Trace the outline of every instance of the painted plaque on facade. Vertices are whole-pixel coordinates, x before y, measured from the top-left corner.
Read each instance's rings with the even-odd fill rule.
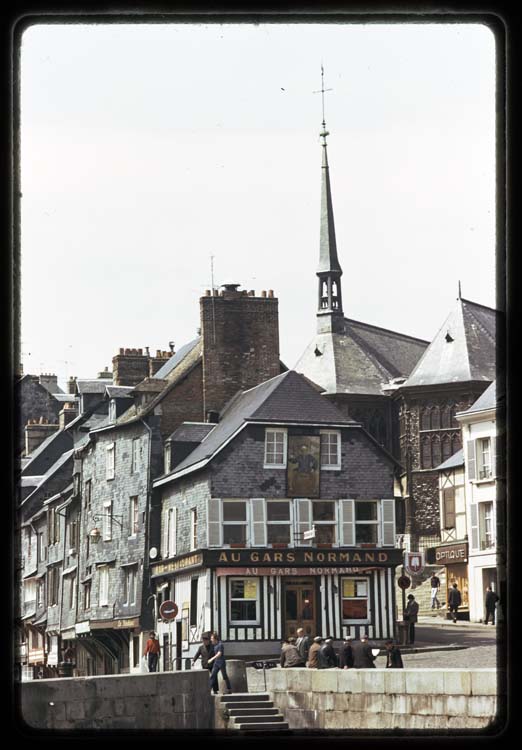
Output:
[[[320,455],[320,436],[295,436],[289,435],[288,442],[287,491],[289,497],[299,497],[312,498],[319,497]]]

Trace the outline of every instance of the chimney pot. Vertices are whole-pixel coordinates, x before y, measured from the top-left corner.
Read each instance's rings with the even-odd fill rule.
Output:
[[[208,288],[206,291],[205,289],[205,296],[211,296],[211,292]]]
[[[269,298],[273,298],[274,296],[274,292],[273,290],[269,290],[268,295]]]
[[[264,289],[261,293],[261,297],[264,298],[266,298],[267,294],[265,290]]]

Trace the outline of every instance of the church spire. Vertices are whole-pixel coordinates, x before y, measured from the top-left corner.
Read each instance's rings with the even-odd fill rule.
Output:
[[[342,299],[340,278],[342,274],[342,269],[339,263],[337,252],[331,191],[326,139],[329,133],[326,129],[324,109],[324,93],[330,89],[324,89],[324,70],[321,64],[322,87],[320,91],[322,95],[322,110],[323,114],[321,138],[323,139],[322,148],[322,171],[320,237],[320,253],[319,264],[316,272],[319,280],[318,291],[318,332],[329,331],[344,332],[344,316],[342,306]]]

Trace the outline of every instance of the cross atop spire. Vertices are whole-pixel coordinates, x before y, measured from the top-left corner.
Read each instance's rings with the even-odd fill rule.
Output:
[[[323,139],[323,145],[326,146],[326,138],[330,133],[326,131],[325,116],[325,109],[324,102],[325,104],[324,96],[325,92],[332,91],[332,88],[324,89],[324,70],[322,62],[321,65],[321,89],[313,92],[314,93],[322,93],[322,131],[320,135]]]

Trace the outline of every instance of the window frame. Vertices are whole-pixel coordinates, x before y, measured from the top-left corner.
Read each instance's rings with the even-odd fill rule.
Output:
[[[381,516],[382,510],[382,499],[369,499],[357,500],[354,500],[354,540],[355,546],[366,544],[374,544],[378,547],[382,547],[382,520]],[[374,503],[377,510],[377,516],[375,520],[357,520],[357,503]],[[375,542],[358,541],[357,536],[357,527],[362,525],[367,526],[375,526],[377,530],[377,538]]]
[[[191,508],[190,525],[190,551],[194,551],[198,548],[197,543],[198,521],[197,507],[193,507],[195,508]]]
[[[331,544],[337,546],[339,545],[340,535],[339,528],[338,505],[338,500],[320,499],[312,499],[311,504],[311,524],[312,528],[317,528],[317,526],[328,527],[333,527],[334,531],[334,537],[332,541],[326,542],[314,540],[317,544]],[[333,505],[333,519],[325,520],[316,520],[314,517],[314,508],[320,503],[328,503]]]
[[[288,437],[287,428],[266,427],[265,430],[264,453],[264,459],[263,468],[276,468],[283,469],[287,467],[287,457]],[[283,435],[283,459],[282,463],[271,462],[268,460],[269,436],[270,434],[279,435]]]
[[[98,606],[103,607],[109,607],[109,583],[110,585],[109,566],[107,565],[102,565],[97,567],[97,571],[99,575],[98,588]],[[105,593],[105,597],[101,596]]]
[[[136,563],[131,565],[127,565],[123,568],[124,572],[124,582],[123,597],[124,599],[123,606],[132,606],[136,605],[137,593],[138,564]]]
[[[259,577],[249,576],[234,576],[227,579],[229,583],[228,596],[229,605],[228,609],[229,625],[235,627],[254,627],[260,625],[260,596],[261,586]],[[233,601],[255,601],[256,605],[256,616],[255,620],[233,620],[231,608]],[[236,581],[256,581],[256,599],[248,599],[236,597],[232,597],[232,584]]]
[[[320,469],[328,471],[338,471],[342,469],[341,446],[341,430],[320,430]],[[335,464],[323,464],[323,437],[329,437],[333,435],[337,436],[337,459]],[[330,453],[330,444],[328,444],[328,453]]]
[[[83,583],[83,611],[87,610],[91,608],[91,597],[92,583],[90,580]]]
[[[339,595],[341,625],[367,624],[371,623],[372,619],[371,600],[371,593],[370,586],[371,578],[370,576],[348,575],[339,576],[340,597]],[[343,610],[343,601],[346,600],[364,600],[367,604],[367,618],[357,618],[349,619],[344,617]],[[344,583],[347,579],[356,583],[363,580],[366,584],[366,596],[344,597]]]
[[[138,469],[139,459],[139,454],[141,446],[140,441],[140,437],[135,437],[132,439],[131,456],[131,474],[139,473]]]
[[[487,501],[478,502],[479,539],[479,551],[495,550],[496,545],[495,520],[494,503],[492,500]],[[490,531],[486,530],[488,526],[490,526]],[[490,538],[490,542],[487,541],[488,537]]]
[[[134,495],[129,497],[129,538],[135,538],[139,531],[139,495]]]
[[[115,441],[106,446],[106,470],[105,475],[106,481],[110,481],[115,479]]]
[[[236,544],[243,544],[246,546],[250,544],[249,534],[250,528],[249,508],[250,504],[247,499],[233,499],[225,498],[221,500],[222,506],[222,546],[227,548]],[[243,504],[245,508],[245,521],[228,521],[224,519],[225,511],[225,503]],[[242,526],[245,530],[245,537],[244,542],[225,542],[225,532],[227,526]]]
[[[266,518],[266,540],[267,544],[284,544],[293,545],[293,504],[290,499],[280,498],[265,498]],[[288,507],[288,521],[284,520],[269,520],[268,515],[269,506],[274,503],[287,503]],[[269,531],[269,526],[288,526],[289,538],[287,542],[282,542],[278,541],[276,542],[268,540]]]
[[[105,501],[103,504],[103,508],[104,512],[102,518],[102,537],[103,541],[112,541],[112,501]]]
[[[478,481],[487,481],[493,478],[492,461],[492,441],[490,436],[476,438],[476,457],[478,473]],[[484,462],[484,459],[487,454],[487,463]],[[489,472],[484,476],[486,469]]]

